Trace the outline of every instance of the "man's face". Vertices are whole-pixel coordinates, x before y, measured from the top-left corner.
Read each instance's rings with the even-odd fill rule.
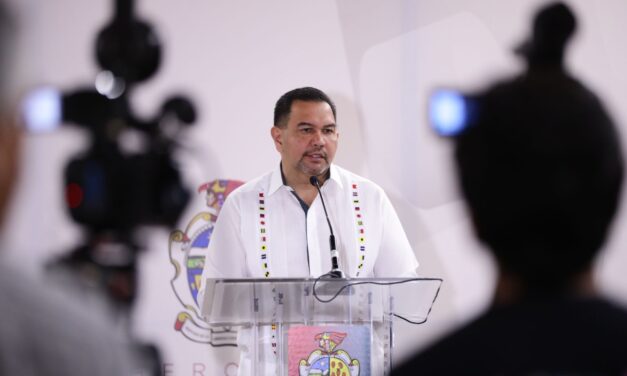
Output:
[[[301,101],[297,100],[292,103],[287,126],[282,128],[272,127],[272,136],[274,140],[276,149],[281,153],[283,170],[288,179],[299,176],[306,179],[314,175],[318,176],[324,174],[333,160],[336,152],[339,134],[336,129],[335,118],[329,104],[322,101]]]

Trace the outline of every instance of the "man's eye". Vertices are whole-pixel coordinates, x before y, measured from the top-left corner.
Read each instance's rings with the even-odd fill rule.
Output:
[[[324,133],[330,135],[330,134],[334,134],[335,132],[335,130],[331,128],[327,128],[323,130]]]
[[[310,133],[312,132],[312,128],[302,128],[300,129],[302,133]]]

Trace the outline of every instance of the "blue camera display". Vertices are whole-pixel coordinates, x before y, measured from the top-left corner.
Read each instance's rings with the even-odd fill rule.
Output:
[[[467,127],[469,120],[469,114],[468,101],[461,93],[451,90],[438,89],[431,96],[429,103],[429,120],[433,129],[441,136],[454,136],[459,134]]]

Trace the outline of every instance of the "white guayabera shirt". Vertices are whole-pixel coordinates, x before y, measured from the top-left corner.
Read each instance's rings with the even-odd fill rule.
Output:
[[[247,183],[232,192],[225,202],[216,223],[206,257],[203,275],[203,283],[206,278],[256,278],[317,277],[331,270],[329,238],[330,233],[320,198],[316,197],[306,214],[291,188],[283,184],[280,167],[273,171]],[[335,236],[340,259],[340,267],[348,277],[391,277],[414,276],[418,263],[397,215],[384,191],[375,183],[332,164],[330,176],[321,188]]]
[[[280,166],[274,170],[241,186],[228,196],[219,214],[210,242],[205,261],[201,288],[198,295],[201,308],[204,295],[204,283],[207,278],[289,278],[318,277],[330,271],[331,265],[329,238],[330,232],[319,194],[306,212],[290,186],[284,185]],[[414,277],[418,263],[394,208],[382,188],[371,181],[335,165],[330,166],[330,175],[321,188],[335,237],[340,267],[347,277],[355,278],[380,277]],[[240,374],[246,374],[246,357],[244,353],[240,365]],[[240,344],[246,343],[247,331],[240,332]],[[275,374],[270,370],[265,374]]]

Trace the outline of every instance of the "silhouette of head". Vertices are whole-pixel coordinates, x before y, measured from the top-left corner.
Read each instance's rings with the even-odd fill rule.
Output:
[[[566,46],[568,41],[574,34],[577,28],[577,24],[575,16],[569,8],[561,2],[545,5],[537,11],[534,18],[531,38],[522,44],[516,51],[518,53],[526,58],[530,67],[547,66],[562,66]]]
[[[491,86],[480,98],[477,116],[472,125],[456,139],[455,154],[462,191],[467,201],[478,236],[493,251],[501,269],[521,277],[531,288],[552,290],[564,288],[573,276],[588,269],[604,240],[618,203],[623,174],[623,163],[621,149],[614,125],[599,99],[576,80],[560,70],[539,72],[530,69],[525,75]],[[534,45],[545,45],[543,40],[535,40],[542,35],[534,32]]]

